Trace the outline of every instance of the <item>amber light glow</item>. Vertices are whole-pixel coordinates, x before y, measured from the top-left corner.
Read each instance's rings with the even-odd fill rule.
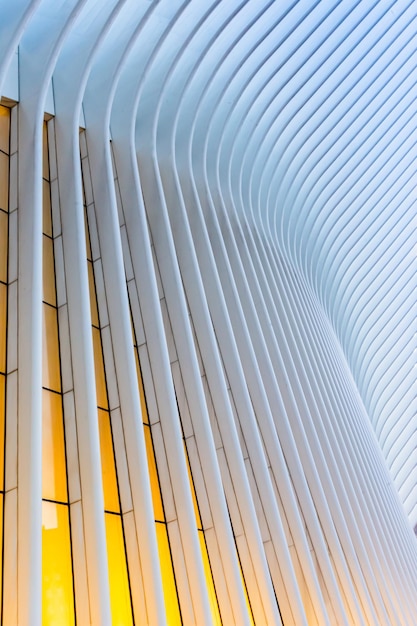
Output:
[[[170,547],[168,532],[164,511],[161,491],[150,424],[138,354],[138,349],[135,338],[132,320],[132,328],[136,362],[138,386],[140,396],[143,425],[152,498],[153,505],[160,566],[162,581],[167,622],[171,626],[181,626],[182,622],[181,614]]]
[[[99,429],[102,476],[105,512],[105,520],[111,612],[112,620],[112,626],[133,626],[133,619],[127,558],[124,536],[123,521],[120,505],[119,491],[110,413],[108,399],[105,365],[101,337],[100,321],[95,283],[95,276],[92,258],[89,226],[85,206],[85,228],[90,301],[97,401],[97,413]]]
[[[44,126],[43,195],[43,322],[42,382],[43,386],[42,399],[42,585],[42,626],[74,626],[75,616],[70,527],[64,423],[61,382],[61,371],[56,293],[55,265],[50,196],[48,141],[47,127],[45,122]]]
[[[43,580],[42,591],[43,613],[42,622],[44,626],[67,626],[75,623],[72,572],[68,510],[68,505],[44,501],[42,505],[42,549],[43,553],[42,566],[42,576]]]

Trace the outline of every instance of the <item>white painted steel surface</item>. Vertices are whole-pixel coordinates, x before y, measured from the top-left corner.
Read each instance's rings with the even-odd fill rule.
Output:
[[[121,489],[131,504],[123,511],[137,542],[141,574],[140,590],[132,592],[135,608],[146,598],[141,619],[154,626],[166,622],[130,322],[130,304],[140,357],[184,625],[213,623],[183,446],[186,441],[223,624],[249,625],[242,570],[255,624],[414,626],[417,613],[417,421],[416,380],[417,362],[416,113],[417,3],[408,0],[340,1],[136,0],[0,0],[0,94],[10,107],[9,78],[14,71],[19,85],[18,128],[13,125],[11,141],[17,146],[18,179],[11,167],[10,186],[18,185],[17,446],[17,609],[19,626],[41,624],[41,480],[42,126],[48,93],[53,95],[55,118],[49,129],[56,152],[57,209],[60,213],[72,372],[68,390],[74,398],[80,488],[70,493],[71,515],[83,538],[74,561],[75,591],[85,579],[89,589],[75,601],[79,621],[84,615],[95,625],[111,624],[84,225],[78,120],[85,124],[82,151],[86,200],[98,226],[92,233],[100,250],[108,331],[107,372],[112,371],[113,410],[119,410],[126,454],[126,472],[120,471]],[[5,550],[5,572],[11,571],[12,551]],[[6,508],[5,531],[13,514]]]

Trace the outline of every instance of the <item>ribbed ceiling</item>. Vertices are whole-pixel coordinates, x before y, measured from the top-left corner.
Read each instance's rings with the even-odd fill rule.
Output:
[[[161,169],[206,191],[209,206],[259,231],[305,278],[315,292],[335,330],[407,512],[412,516],[417,504],[416,433],[416,157],[417,3],[413,1],[245,1],[228,0],[179,2],[174,0],[155,2],[87,0],[43,0],[30,3],[3,0],[0,7],[7,19],[0,22],[1,70],[9,65],[19,42],[22,56],[46,46],[44,80],[53,76],[56,114],[70,101],[75,111],[83,100],[86,127],[107,123],[115,142],[126,136],[126,120],[135,139],[140,164],[156,157]]]

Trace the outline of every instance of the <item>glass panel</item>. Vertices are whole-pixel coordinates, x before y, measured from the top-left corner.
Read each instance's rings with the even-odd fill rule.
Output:
[[[6,342],[7,320],[7,286],[0,283],[0,372],[6,372]]]
[[[43,226],[43,232],[51,237],[52,237],[52,218],[51,209],[50,186],[50,182],[43,180]]]
[[[0,493],[0,562],[2,565],[3,561],[3,515],[4,495]],[[3,567],[0,567],[0,602],[1,604],[2,592],[3,588],[2,585],[2,581]]]
[[[47,124],[48,123],[44,122],[43,127],[43,178],[49,181],[49,160],[48,139],[48,135]]]
[[[5,153],[0,152],[0,208],[8,212],[9,181],[9,158]]]
[[[8,214],[0,210],[0,281],[7,282],[7,269],[8,247]]]
[[[157,471],[154,451],[151,433],[150,426],[144,425],[144,431],[146,446],[150,481],[151,485],[153,506],[154,512],[154,517],[156,521],[165,521],[159,482]]]
[[[110,599],[112,618],[112,626],[128,626],[133,624],[129,583],[127,571],[125,548],[120,516],[109,513],[105,513],[108,560],[109,582],[110,588]]]
[[[96,293],[94,279],[94,274],[92,262],[88,260],[87,264],[89,283],[90,304],[91,320],[93,325],[99,328],[99,321],[97,303]]]
[[[4,450],[5,418],[5,375],[1,374],[0,377],[0,490],[4,492]],[[0,507],[0,519],[2,516],[2,510]],[[1,534],[0,536],[0,544],[1,542]],[[0,568],[1,571],[1,565]]]
[[[56,306],[55,276],[54,261],[54,255],[53,240],[45,235],[43,235],[43,300],[51,305]]]
[[[43,551],[42,560],[42,626],[69,626],[75,624],[74,613],[74,606],[71,553],[70,546],[69,511],[67,505],[57,504],[49,502],[42,502],[42,547]]]
[[[102,350],[100,331],[99,329],[92,327],[93,346],[94,350],[95,372],[96,383],[97,405],[102,408],[107,409],[108,407],[106,383]]]
[[[178,600],[177,590],[176,587],[170,550],[166,526],[166,524],[156,523],[156,530],[163,588],[167,621],[167,625],[172,626],[181,625],[182,623]]]
[[[109,412],[99,409],[98,410],[100,443],[103,485],[105,509],[114,512],[120,512],[120,507],[118,495],[118,489],[115,465],[114,451],[113,446]]]
[[[206,545],[203,531],[199,529],[198,533],[205,574],[206,582],[209,598],[213,622],[214,625],[218,626],[222,626],[222,623],[220,615],[219,610],[210,564]]]
[[[193,502],[197,528],[202,529],[202,523],[198,506],[196,496],[194,485],[191,472],[189,460],[186,445],[184,440],[185,455],[187,464],[189,478],[190,486]]]
[[[86,245],[87,255],[87,259],[91,261],[92,260],[92,256],[90,240],[86,211],[84,211],[84,219],[85,233]],[[83,185],[83,198],[84,196],[84,183]],[[84,206],[85,204],[85,197],[84,199]]]
[[[67,502],[66,467],[64,429],[63,425],[62,402],[61,395],[43,389],[42,455],[43,466],[42,469],[42,497],[48,499]]]
[[[6,107],[0,105],[0,150],[8,154],[9,154],[9,138],[10,130],[9,132],[10,126],[10,110]]]
[[[60,377],[59,350],[58,336],[57,313],[56,309],[46,304],[43,304],[43,369],[42,386],[59,392],[61,390]]]
[[[134,351],[135,353],[136,367],[137,371],[138,385],[139,389],[141,406],[142,416],[142,421],[147,424],[149,424],[149,419],[145,397],[142,378],[139,362],[138,355],[138,351],[136,347]]]
[[[251,626],[255,626],[255,624],[248,594],[246,585],[240,563],[239,562],[240,568],[240,572],[242,585],[245,597],[246,605]]]

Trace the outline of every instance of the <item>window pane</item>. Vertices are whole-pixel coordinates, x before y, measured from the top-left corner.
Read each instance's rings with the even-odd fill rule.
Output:
[[[42,381],[43,387],[57,391],[61,391],[60,377],[59,354],[58,329],[57,320],[57,313],[56,309],[46,304],[43,304],[43,376]]]
[[[187,449],[184,441],[184,448],[188,471],[190,486],[193,502],[197,528],[202,529],[202,523],[199,510],[192,476],[191,471]]]
[[[248,594],[247,589],[246,583],[244,578],[239,558],[238,556],[240,571],[240,573],[241,581],[245,597],[246,605],[249,618],[250,622],[252,626],[255,626],[255,624]]]
[[[47,122],[44,122],[43,127],[43,178],[49,181],[49,158],[48,137]]]
[[[181,626],[182,622],[180,612],[171,556],[167,533],[166,524],[156,523],[156,530],[162,580],[166,614],[168,626]]]
[[[111,611],[112,615],[112,626],[133,626],[131,603],[126,561],[126,555],[120,516],[109,513],[105,513],[107,545]]]
[[[7,269],[8,247],[8,214],[0,210],[0,281],[7,282]]]
[[[0,150],[8,154],[9,154],[9,140],[10,118],[10,110],[6,107],[0,105]]]
[[[51,392],[43,390],[43,411],[42,434],[42,458],[43,462],[42,483],[42,497],[63,502],[67,502],[65,445],[61,395]]]
[[[216,626],[221,626],[222,623],[219,611],[217,599],[210,564],[206,545],[203,531],[199,529],[198,533],[205,574],[206,582],[209,598],[213,623]]]
[[[138,358],[138,351],[136,347],[134,351],[135,353],[135,357],[137,373],[138,385],[139,389],[141,406],[142,416],[142,421],[147,424],[149,424],[149,419],[145,397],[142,378],[141,371]]]
[[[90,238],[87,218],[86,211],[84,211],[84,217],[85,237],[86,241],[87,259],[91,261],[92,261],[92,256]],[[84,196],[84,183],[83,185],[83,198]],[[84,199],[84,205],[85,203],[85,197]]]
[[[0,563],[3,563],[3,515],[4,495],[0,494]],[[1,604],[2,592],[3,591],[2,580],[3,569],[1,566],[0,568],[0,602]]]
[[[5,375],[0,374],[0,490],[4,491],[4,443],[5,425]],[[2,509],[0,509],[0,517],[2,517]],[[0,536],[0,543],[1,541],[1,534]]]
[[[71,554],[68,506],[49,502],[42,502],[42,600],[43,604],[42,613],[42,626],[72,626],[75,622]]]
[[[4,211],[8,211],[9,182],[9,157],[0,151],[0,208],[4,210]]]
[[[6,343],[7,321],[7,286],[3,284],[0,284],[0,372],[6,372]]]
[[[45,235],[43,235],[43,300],[51,305],[56,306],[55,276],[54,261],[54,257],[53,240]]]
[[[52,237],[52,218],[51,209],[50,186],[50,182],[43,180],[43,232],[51,237]]]
[[[153,445],[151,435],[150,426],[144,425],[144,431],[146,446],[150,481],[151,487],[154,512],[154,519],[157,521],[165,521],[161,497],[160,488],[157,472]]]
[[[99,319],[98,314],[96,293],[94,281],[93,263],[89,260],[87,263],[89,282],[90,303],[91,319],[93,325],[99,327]]]
[[[105,509],[114,512],[120,512],[120,508],[118,494],[118,488],[116,474],[114,454],[110,421],[110,417],[109,412],[99,409],[98,412],[102,473]]]
[[[108,408],[106,383],[103,358],[100,331],[99,329],[93,327],[92,330],[94,354],[97,401],[97,405],[102,408],[106,409]]]

